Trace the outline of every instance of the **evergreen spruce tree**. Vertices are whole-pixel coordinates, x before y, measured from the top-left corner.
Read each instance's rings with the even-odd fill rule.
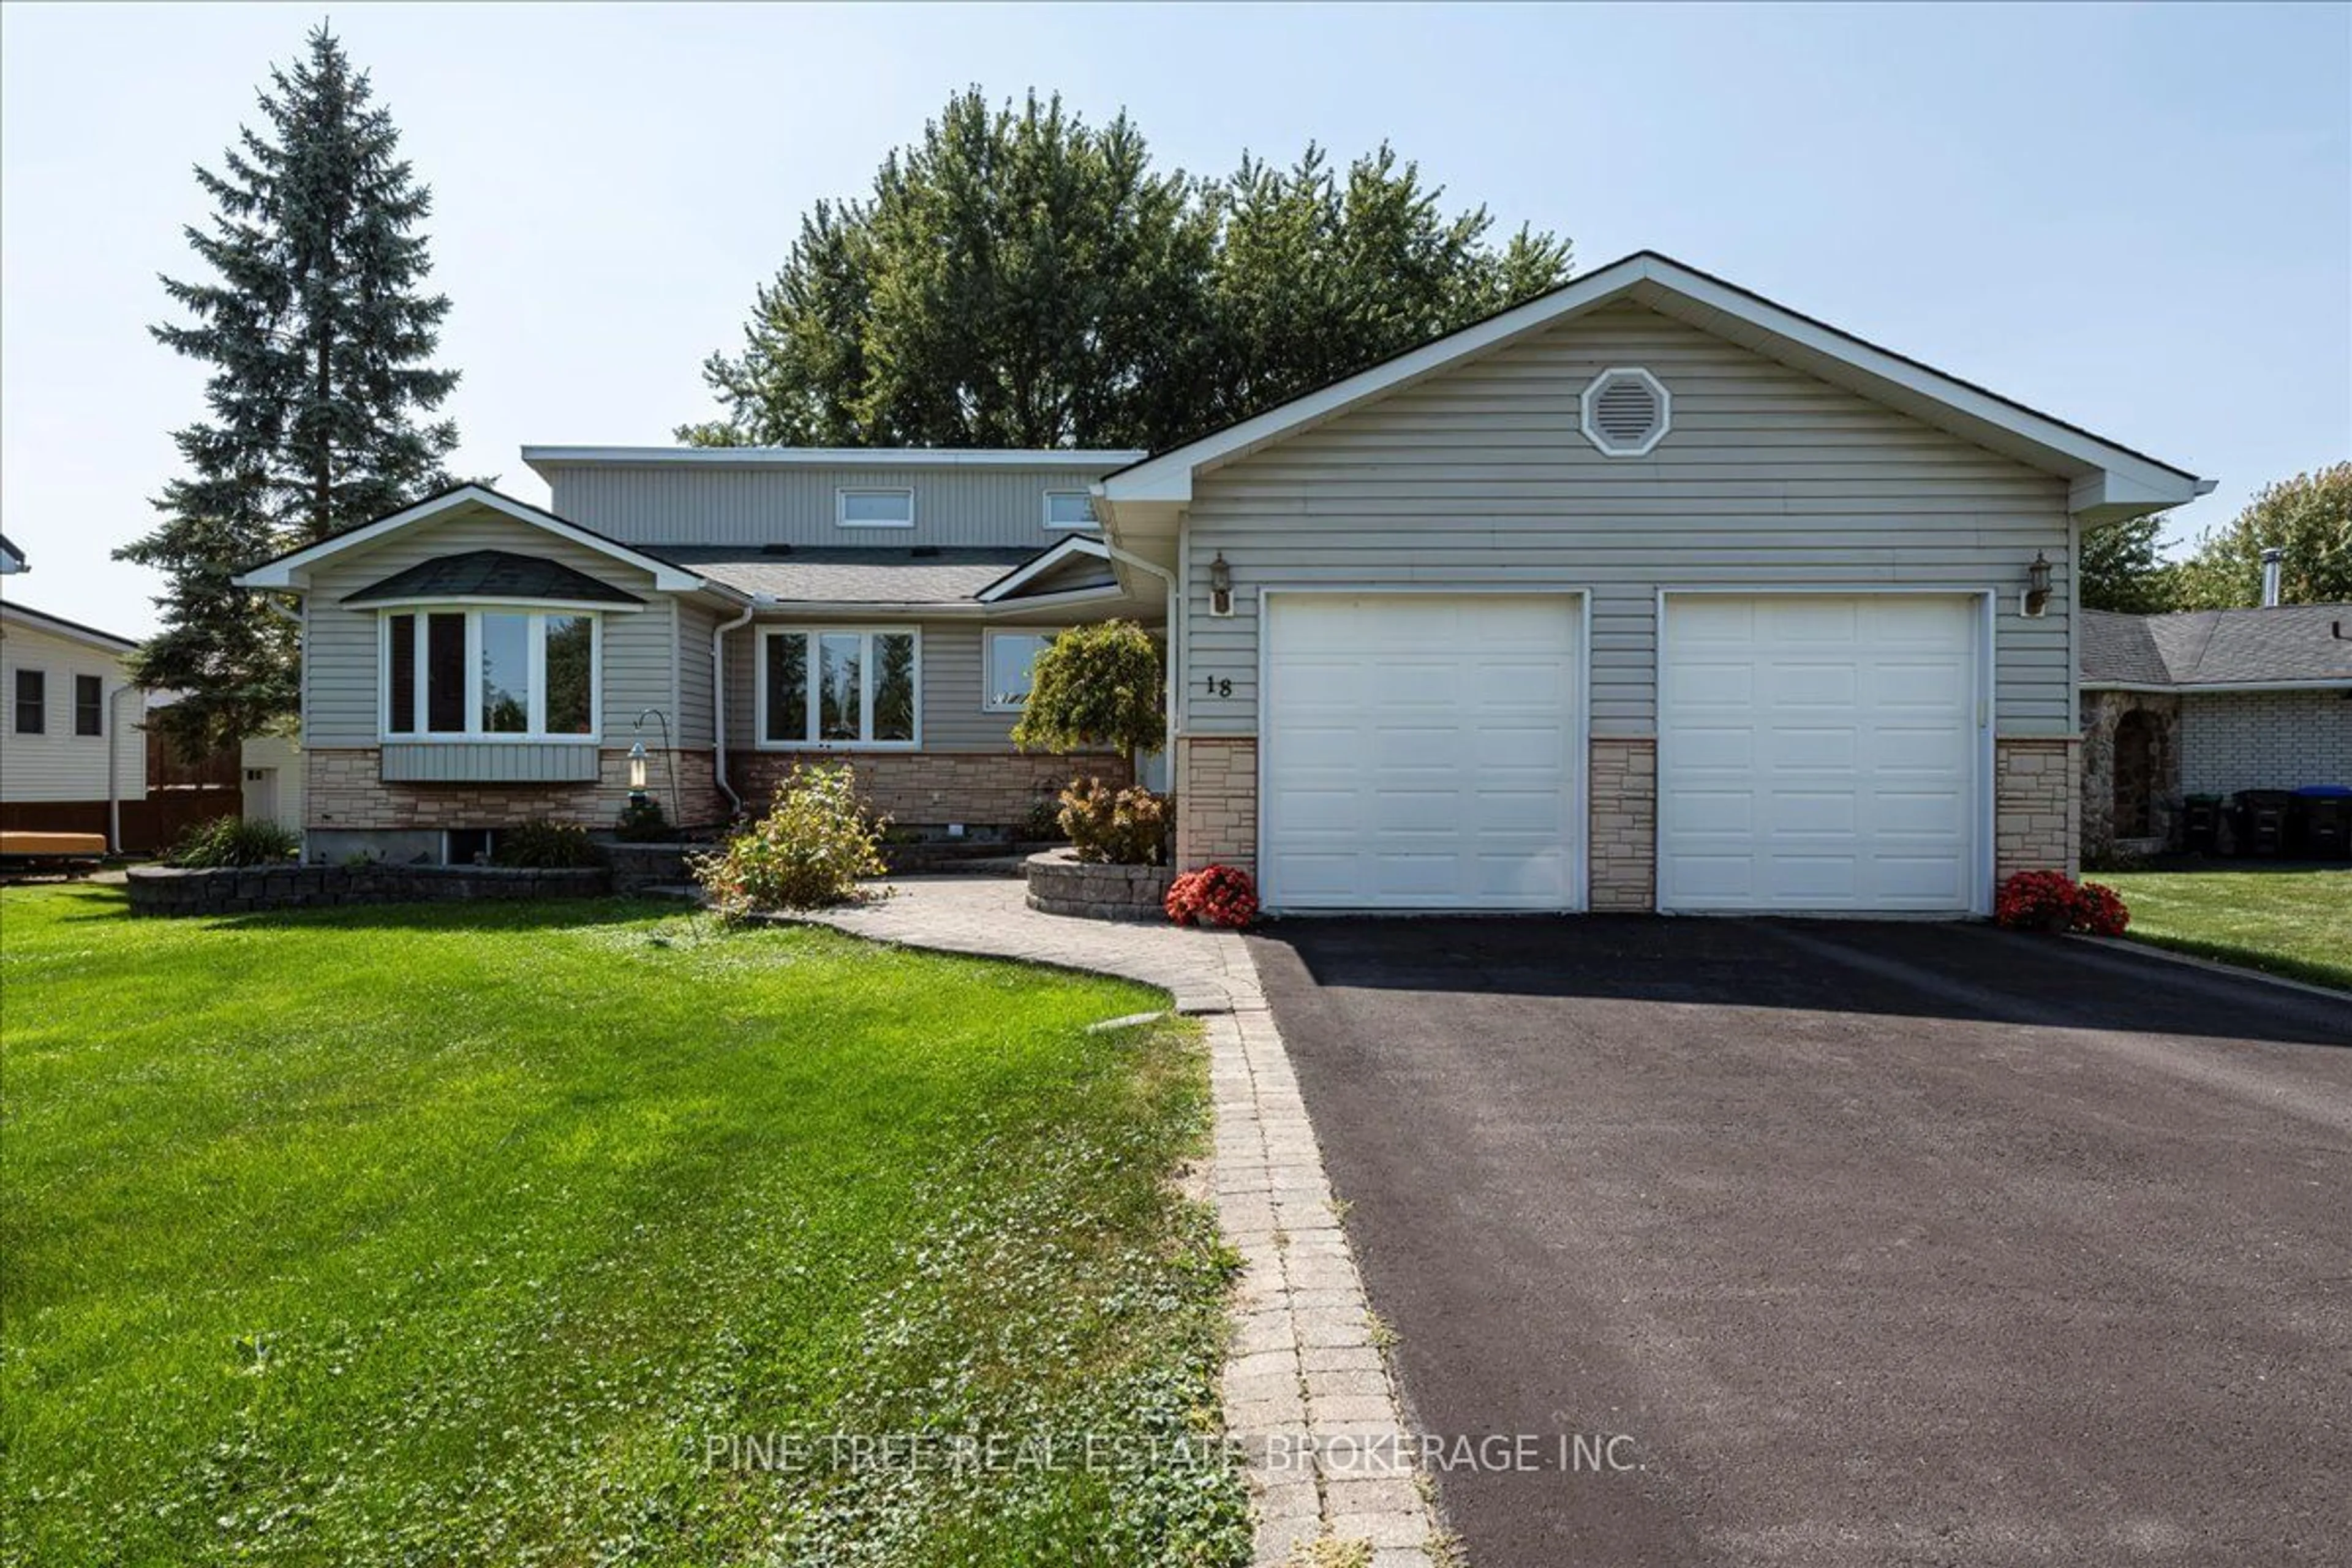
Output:
[[[307,57],[289,69],[272,68],[270,88],[259,95],[264,129],[243,128],[217,174],[199,166],[194,175],[216,209],[208,229],[187,228],[188,244],[215,276],[202,281],[162,280],[169,296],[193,321],[152,329],[162,343],[214,367],[205,392],[211,416],[174,434],[188,469],[154,501],[165,521],[117,556],[166,572],[165,628],[133,658],[140,684],[189,693],[154,720],[184,752],[202,752],[258,731],[296,710],[299,686],[292,626],[229,579],[247,565],[399,509],[449,483],[441,461],[458,439],[454,421],[422,422],[444,404],[459,376],[428,365],[449,300],[421,290],[431,268],[422,225],[431,196],[398,153],[398,132],[325,25],[309,34]]]

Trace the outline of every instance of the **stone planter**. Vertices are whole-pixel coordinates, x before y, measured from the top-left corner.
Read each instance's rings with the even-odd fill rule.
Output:
[[[1100,920],[1165,921],[1164,900],[1175,874],[1171,867],[1098,864],[1079,861],[1075,851],[1066,847],[1032,855],[1025,860],[1028,906],[1042,912]]]

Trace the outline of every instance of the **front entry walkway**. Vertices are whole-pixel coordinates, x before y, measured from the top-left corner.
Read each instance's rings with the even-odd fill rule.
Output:
[[[1427,1568],[1434,1522],[1408,1462],[1408,1438],[1350,1248],[1342,1230],[1293,1072],[1244,942],[1235,933],[1069,919],[1028,910],[1019,879],[938,877],[898,879],[886,900],[798,917],[869,939],[935,951],[1015,959],[1124,977],[1169,990],[1179,1011],[1201,1017],[1211,1051],[1215,1117],[1213,1181],[1220,1226],[1246,1266],[1235,1299],[1235,1337],[1223,1387],[1225,1424],[1247,1461],[1256,1521],[1256,1563],[1272,1566],[1318,1535],[1371,1542],[1373,1568]]]

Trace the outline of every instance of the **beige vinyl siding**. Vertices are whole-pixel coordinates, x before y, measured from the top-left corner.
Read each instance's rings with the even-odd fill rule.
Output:
[[[378,610],[342,605],[344,596],[426,559],[474,550],[499,549],[554,560],[639,596],[646,603],[638,610],[607,610],[602,614],[603,741],[627,745],[635,715],[646,707],[674,708],[677,639],[666,597],[653,592],[651,575],[527,524],[481,510],[395,532],[373,547],[322,563],[312,574],[309,597],[305,744],[311,749],[374,746],[381,741]]]
[[[1244,736],[1257,731],[1258,593],[1266,588],[1511,585],[1529,590],[1591,588],[1593,733],[1631,738],[1654,733],[1657,592],[1678,585],[1998,589],[1996,726],[2005,736],[2071,735],[2067,484],[1681,323],[1630,303],[1579,319],[1245,457],[1196,479],[1187,531],[1187,647],[1181,723],[1189,734]],[[1610,459],[1580,433],[1579,395],[1599,371],[1633,364],[1650,369],[1672,394],[1671,431],[1646,458]],[[2053,604],[2045,618],[2021,619],[2016,599],[2037,549],[2055,564]],[[1231,618],[1208,616],[1208,563],[1222,551],[1237,587]]]
[[[551,510],[607,537],[636,545],[761,546],[773,543],[884,548],[936,545],[1048,547],[1076,531],[1044,526],[1044,496],[1049,490],[1084,490],[1096,476],[1081,470],[998,468],[945,470],[897,468],[722,468],[674,465],[663,467],[550,467]],[[835,492],[841,488],[912,489],[916,520],[913,528],[843,528],[836,523]]]
[[[12,619],[0,633],[0,798],[9,802],[104,801],[109,798],[109,754],[110,747],[122,799],[138,801],[145,796],[145,742],[142,700],[132,696],[115,701],[114,694],[128,685],[120,659],[109,652]],[[45,674],[45,731],[38,734],[16,734],[16,671],[20,668],[40,670]],[[101,679],[103,735],[95,738],[74,733],[76,676],[93,675]]]
[[[677,621],[677,695],[675,710],[671,715],[679,745],[690,748],[704,748],[713,743],[714,727],[711,634],[723,618],[715,609],[681,600],[673,602]]]

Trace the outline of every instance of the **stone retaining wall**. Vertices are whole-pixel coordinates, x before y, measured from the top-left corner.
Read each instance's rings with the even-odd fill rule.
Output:
[[[609,891],[612,875],[604,868],[552,870],[467,866],[286,866],[194,869],[137,866],[127,873],[131,910],[134,915],[202,916],[338,905],[596,896]]]
[[[1097,864],[1078,860],[1073,849],[1066,847],[1034,854],[1026,859],[1027,906],[1041,912],[1093,919],[1166,921],[1164,900],[1175,873],[1171,867]]]

